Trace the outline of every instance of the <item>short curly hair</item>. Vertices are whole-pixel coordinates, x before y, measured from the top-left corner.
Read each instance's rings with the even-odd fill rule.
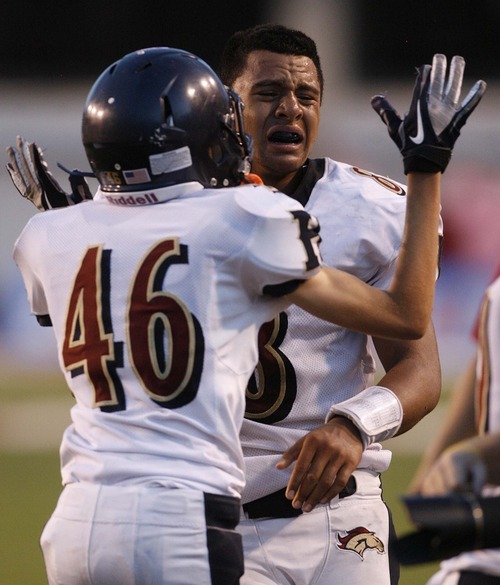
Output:
[[[276,53],[291,55],[305,56],[311,59],[316,68],[320,85],[321,96],[323,95],[324,79],[319,56],[315,42],[303,32],[276,24],[261,24],[244,30],[238,31],[229,37],[223,50],[219,65],[219,76],[224,84],[231,87],[243,71],[246,65],[247,57],[251,52],[258,50],[265,50]]]

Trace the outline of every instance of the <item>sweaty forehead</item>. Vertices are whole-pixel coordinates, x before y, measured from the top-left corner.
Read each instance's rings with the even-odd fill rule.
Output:
[[[312,60],[308,57],[300,55],[293,55],[283,54],[262,50],[257,50],[252,52],[248,55],[245,68],[234,84],[237,92],[237,87],[248,89],[256,85],[270,83],[280,85],[297,87],[306,85],[320,89],[320,85],[316,68]]]

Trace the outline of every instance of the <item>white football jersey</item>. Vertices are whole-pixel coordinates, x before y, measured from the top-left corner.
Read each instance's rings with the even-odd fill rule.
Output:
[[[374,383],[376,367],[369,337],[317,319],[293,305],[271,323],[265,325],[260,334],[259,366],[247,389],[247,405],[241,437],[244,450],[247,482],[242,501],[251,501],[285,487],[291,470],[276,470],[275,465],[283,452],[307,432],[322,425],[331,405],[348,399]],[[294,195],[321,223],[321,255],[326,265],[342,269],[379,288],[387,288],[392,278],[402,239],[406,208],[406,191],[403,185],[367,171],[328,159],[310,160],[304,179]],[[391,452],[374,443],[363,454],[359,467],[383,472],[390,464]]]
[[[480,434],[500,431],[500,290],[500,273],[486,290],[479,315],[477,331],[478,350],[476,376],[476,407],[477,429]]]
[[[50,316],[57,342],[60,365],[76,402],[71,412],[72,424],[65,431],[61,447],[62,483],[87,482],[110,484],[155,484],[198,489],[238,497],[244,483],[243,458],[238,437],[243,416],[245,387],[258,358],[257,333],[260,326],[286,307],[281,284],[313,276],[319,269],[317,222],[296,202],[265,187],[252,185],[220,190],[205,190],[196,182],[149,192],[108,195],[99,192],[94,201],[33,216],[15,244],[14,257],[22,273],[33,314]]]
[[[500,431],[500,271],[495,279],[485,292],[479,314],[476,331],[477,341],[476,383],[476,410],[477,429],[479,434]],[[496,548],[467,552],[441,562],[441,570],[430,579],[429,585],[444,585],[448,574],[455,571],[477,571],[500,577],[500,549]],[[485,486],[483,496],[500,496],[500,486]]]

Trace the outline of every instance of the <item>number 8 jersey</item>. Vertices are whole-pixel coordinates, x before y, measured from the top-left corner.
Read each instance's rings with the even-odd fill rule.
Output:
[[[296,306],[292,306],[259,332],[259,365],[248,386],[246,412],[241,434],[247,479],[242,501],[252,501],[286,487],[290,474],[290,469],[278,470],[275,466],[283,452],[308,432],[322,425],[331,405],[347,400],[375,382],[376,363],[370,339],[367,335],[349,330],[316,318]],[[321,254],[325,264],[350,273],[371,285],[383,289],[388,287],[393,277],[403,233],[406,209],[406,191],[404,185],[368,171],[330,159],[311,159],[300,184],[291,196],[300,201],[308,212],[318,218],[321,224]],[[381,472],[388,468],[391,452],[377,443],[364,451],[359,467]],[[442,236],[442,224],[438,230]]]
[[[312,277],[320,267],[317,223],[298,203],[265,187],[253,185],[210,191],[193,182],[144,193],[97,194],[92,202],[33,216],[15,244],[14,258],[22,273],[33,314],[53,325],[61,368],[76,402],[71,412],[72,424],[66,429],[61,446],[62,483],[87,482],[114,484],[157,483],[173,487],[187,487],[238,497],[244,484],[243,459],[238,436],[244,410],[244,390],[258,359],[257,334],[260,326],[288,306],[283,297],[291,283]]]

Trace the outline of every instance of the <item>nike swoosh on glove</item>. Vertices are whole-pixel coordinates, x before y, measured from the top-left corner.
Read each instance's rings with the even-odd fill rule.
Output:
[[[373,96],[370,103],[387,127],[389,134],[398,147],[403,157],[405,174],[415,171],[420,172],[443,173],[449,163],[455,143],[463,126],[480,101],[486,89],[486,83],[481,80],[477,81],[463,101],[459,104],[465,65],[464,58],[455,55],[451,60],[448,79],[446,79],[447,60],[443,54],[435,54],[431,65],[422,65],[417,70],[417,76],[409,111],[402,119],[384,95]]]

